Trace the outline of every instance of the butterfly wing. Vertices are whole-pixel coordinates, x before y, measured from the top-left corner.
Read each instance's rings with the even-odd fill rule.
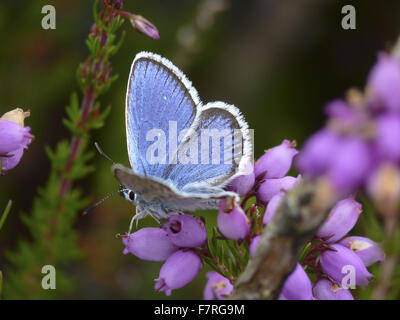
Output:
[[[168,138],[170,134],[170,121],[172,126],[176,125],[177,132],[189,127],[193,122],[201,104],[196,91],[182,72],[166,59],[154,54],[146,52],[141,52],[135,58],[132,65],[127,87],[126,104],[126,122],[128,154],[131,166],[135,172],[147,176],[162,177],[166,167],[167,163],[151,163],[148,158],[147,152],[154,139],[147,142],[146,136],[154,129],[160,129],[165,135],[166,150],[172,150],[173,147]]]
[[[167,181],[179,190],[203,190],[208,186],[223,186],[236,175],[240,161],[251,155],[251,144],[247,124],[236,107],[220,102],[209,103],[204,107],[198,97],[197,92],[182,72],[166,59],[151,53],[142,52],[135,57],[129,78],[126,101],[126,121],[128,152],[131,165],[136,173],[143,176],[159,178],[163,181]],[[170,122],[176,123],[176,133],[189,128],[189,138],[194,135],[200,135],[203,130],[223,130],[228,137],[235,131],[240,133],[240,139],[233,138],[231,143],[225,144],[224,137],[220,137],[220,149],[219,154],[222,162],[205,164],[202,157],[205,153],[211,162],[214,156],[212,146],[205,150],[204,145],[199,145],[200,162],[184,164],[179,160],[178,153],[188,145],[181,142],[175,152],[170,138]],[[146,135],[154,128],[160,129],[164,133],[167,163],[150,163],[147,152],[153,140],[147,142]],[[231,161],[225,162],[226,149],[231,156]]]
[[[188,149],[193,137],[196,144],[198,143],[199,163],[193,164],[190,163],[184,164],[169,165],[164,173],[163,178],[172,180],[177,187],[182,190],[193,189],[194,184],[201,187],[205,185],[224,187],[238,172],[239,164],[243,161],[250,159],[252,152],[252,146],[248,126],[236,106],[228,105],[222,102],[212,102],[200,108],[200,112],[198,116],[195,120],[191,128],[191,135],[187,138],[187,142],[179,145],[178,156],[182,148],[184,150]]]

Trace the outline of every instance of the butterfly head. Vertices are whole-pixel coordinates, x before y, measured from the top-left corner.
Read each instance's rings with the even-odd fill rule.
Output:
[[[136,199],[136,195],[135,195],[134,191],[133,191],[122,186],[121,186],[119,190],[119,194],[125,199],[133,203],[134,203]]]

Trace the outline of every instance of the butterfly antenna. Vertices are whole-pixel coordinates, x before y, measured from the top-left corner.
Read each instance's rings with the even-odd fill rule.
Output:
[[[96,148],[100,155],[101,155],[111,162],[113,164],[115,164],[115,162],[106,154],[104,152],[100,147],[98,143],[96,141],[94,144]]]
[[[99,201],[89,207],[82,212],[82,215],[85,215],[92,210],[101,204],[106,200],[110,198],[111,196],[115,195],[115,194],[120,192],[120,190],[118,190],[111,193]]]

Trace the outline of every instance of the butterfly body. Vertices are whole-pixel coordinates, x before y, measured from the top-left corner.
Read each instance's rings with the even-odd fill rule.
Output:
[[[220,102],[214,102],[203,105],[198,97],[197,92],[181,71],[166,59],[152,53],[142,52],[137,55],[133,61],[128,82],[126,101],[126,119],[127,141],[129,159],[132,169],[119,164],[113,164],[112,171],[125,190],[124,197],[136,205],[136,220],[149,214],[157,220],[166,218],[172,213],[202,209],[215,209],[218,205],[218,200],[227,197],[239,197],[235,193],[224,190],[228,183],[240,173],[238,169],[241,162],[250,160],[251,154],[251,145],[247,124],[236,107]],[[135,193],[134,197],[129,196],[131,190]]]

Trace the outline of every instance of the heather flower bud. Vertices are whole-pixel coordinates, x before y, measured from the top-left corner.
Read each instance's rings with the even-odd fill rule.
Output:
[[[350,249],[358,255],[367,267],[378,261],[383,261],[385,257],[384,253],[381,247],[375,242],[370,239],[364,237],[354,236],[350,236],[352,237],[347,237],[340,242],[340,244]]]
[[[279,193],[272,197],[272,199],[268,202],[264,215],[263,220],[263,224],[266,225],[272,220],[277,210],[277,209],[281,203],[283,198],[285,194],[284,192],[279,192]]]
[[[379,117],[376,122],[376,149],[378,154],[383,160],[387,160],[397,162],[400,160],[400,145],[399,141],[400,133],[400,115],[388,113]],[[400,104],[399,109],[400,111]]]
[[[204,222],[197,218],[192,216],[186,215],[171,215],[167,223],[164,224],[163,229],[166,230],[169,237],[173,244],[179,247],[188,248],[200,246],[206,243],[207,235],[206,228]]]
[[[318,281],[317,281],[314,286],[313,291],[315,298],[319,300],[354,300],[354,299],[349,289],[343,288],[337,284],[330,281],[330,280],[326,279],[322,279]]]
[[[29,116],[29,112],[24,112],[22,109],[18,108],[4,114],[0,119],[0,150],[1,170],[6,171],[15,167],[19,162],[23,154],[23,150],[27,148],[33,138],[33,137],[30,133],[30,127],[24,127],[24,118]]]
[[[160,228],[142,228],[134,233],[129,235],[129,237],[123,237],[122,240],[123,244],[127,247],[123,250],[123,254],[131,253],[132,254],[143,260],[156,261],[164,261],[173,253],[178,250],[178,249],[170,240],[166,231]]]
[[[130,21],[133,27],[140,32],[151,38],[156,40],[160,39],[160,37],[157,28],[149,21],[145,18],[139,15],[130,14]]]
[[[329,214],[327,218],[323,224],[319,229],[316,234],[319,237],[327,242],[332,243],[337,241],[341,239],[353,228],[357,221],[362,210],[361,204],[351,198],[347,198],[338,202]]]
[[[233,286],[228,279],[224,277],[215,271],[211,271],[206,274],[208,280],[204,290],[204,300],[225,300],[227,296],[229,296],[232,290],[233,290]]]
[[[323,129],[312,135],[306,142],[300,153],[296,159],[296,165],[300,172],[308,175],[314,178],[324,173],[329,167],[335,154],[340,142],[340,138],[335,132],[325,129]]]
[[[367,177],[371,168],[371,155],[369,147],[365,141],[357,137],[349,137],[341,139],[341,143],[336,149],[336,154],[331,154],[332,158],[332,162],[330,166],[328,175],[335,189],[342,194],[347,194],[352,192],[361,184],[362,184]]]
[[[235,192],[242,196],[245,195],[253,188],[255,181],[254,167],[253,163],[249,160],[246,161],[242,162],[241,162],[239,166],[239,170],[238,174],[239,174],[236,178],[229,183],[228,190]]]
[[[352,107],[345,101],[341,99],[336,100],[332,101],[326,105],[325,110],[326,115],[329,117],[329,124],[336,128],[351,128],[360,124],[361,120],[362,120],[358,111],[356,108]]]
[[[251,258],[252,257],[253,257],[256,251],[258,244],[261,239],[261,235],[256,235],[258,236],[253,237],[251,240],[249,248]]]
[[[234,198],[228,198],[220,201],[219,210],[217,221],[219,230],[227,239],[237,240],[245,238],[248,234],[250,230],[249,222],[247,217],[242,208],[236,205]]]
[[[368,85],[372,100],[377,102],[381,107],[393,110],[400,110],[400,62],[396,59],[386,54],[381,54],[378,59],[378,61],[371,71],[369,76]]]
[[[310,280],[308,276],[301,265],[297,262],[296,266],[292,272],[288,277],[285,282],[282,289],[281,294],[284,299],[293,300],[313,300],[312,289],[312,285]]]
[[[298,152],[294,147],[296,143],[284,140],[281,145],[272,148],[266,151],[264,155],[259,158],[255,164],[254,171],[256,177],[261,175],[261,174],[265,173],[264,178],[281,178],[285,176],[291,167],[293,158]]]
[[[288,191],[292,189],[301,179],[301,174],[296,177],[288,176],[282,178],[274,179],[267,179],[263,182],[261,184],[258,188],[257,193],[257,198],[265,203],[271,200],[274,196],[278,194],[282,191]]]
[[[155,286],[155,290],[163,292],[168,296],[171,294],[172,290],[181,288],[183,287],[193,280],[200,271],[202,267],[202,263],[200,257],[194,252],[190,250],[188,251],[179,250],[171,255],[165,262],[161,268],[159,276],[156,280]]]
[[[373,276],[368,271],[365,266],[363,262],[359,256],[351,250],[339,244],[334,244],[329,247],[332,249],[324,250],[319,257],[320,263],[323,271],[331,278],[338,283],[342,285],[342,280],[345,280],[344,277],[348,277],[354,274],[355,280],[355,284],[363,287],[368,285],[369,279]]]

